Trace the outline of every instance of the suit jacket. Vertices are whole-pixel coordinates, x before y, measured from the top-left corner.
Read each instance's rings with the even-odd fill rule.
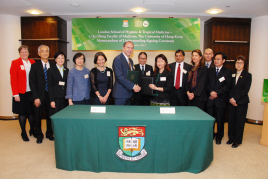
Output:
[[[207,96],[206,89],[208,78],[208,69],[204,64],[204,66],[198,69],[197,76],[197,82],[196,86],[193,90],[189,89],[189,83],[187,86],[187,91],[192,92],[190,93],[194,93],[194,98],[195,98],[201,101],[207,101]]]
[[[210,68],[215,68],[215,65],[213,59],[209,67]]]
[[[43,66],[41,60],[39,60],[31,66],[31,70],[29,76],[29,82],[32,94],[31,96],[31,100],[34,101],[34,100],[39,98],[41,101],[42,102],[44,97],[45,87],[46,86],[45,77]],[[56,64],[54,64],[49,62],[50,66],[50,68]]]
[[[144,74],[143,74],[141,69],[140,68],[140,64],[136,64],[135,66],[134,64],[135,70],[135,71],[139,71],[138,85],[141,87],[142,81],[142,77],[152,77],[153,75],[153,67],[151,65],[147,65],[146,63],[145,68]],[[139,99],[140,101],[141,97],[142,99],[141,92],[137,92],[139,93],[134,92],[133,97]],[[148,76],[146,76],[146,72],[147,73],[150,72],[150,75]]]
[[[113,62],[112,66],[114,73],[115,80],[113,90],[113,97],[116,98],[131,98],[133,93],[133,90],[132,90],[135,84],[127,80],[127,71],[130,70],[131,70],[127,61],[122,52],[121,54],[115,57]],[[133,63],[132,59],[129,58],[129,60],[133,69]]]
[[[187,93],[187,83],[188,73],[191,69],[192,65],[188,64],[184,62],[184,66],[183,69],[187,71],[187,73],[183,73],[182,82],[182,87],[178,90],[173,90],[173,92],[179,92],[179,90],[184,94],[182,95],[186,95]],[[175,70],[176,66],[176,62],[169,64],[169,66],[171,70],[173,77],[173,79],[177,78],[175,76],[176,68]],[[174,85],[174,80],[173,82],[173,87]]]
[[[173,87],[174,79],[172,73],[169,71],[165,72],[167,73],[164,72],[161,74],[157,83],[155,83],[155,78],[156,80],[157,75],[154,75],[154,83],[156,87],[163,87],[164,92],[158,91],[157,90],[158,94],[158,97],[161,98],[170,99],[170,94]],[[161,78],[163,78],[166,80],[161,80]]]
[[[12,61],[10,69],[10,79],[13,96],[16,95],[20,94],[24,94],[26,92],[27,84],[26,70],[21,68],[21,66],[24,66],[23,62],[21,58],[19,58],[17,59]],[[31,59],[27,59],[29,60],[31,64],[35,63],[35,61]]]
[[[61,75],[59,70],[56,65],[54,65],[49,68],[47,74],[48,72],[48,86],[49,98],[50,102],[55,101],[55,98],[60,99],[65,99],[66,91],[67,82],[67,78],[69,70],[69,69],[64,67],[63,74],[63,78]],[[60,82],[64,82],[64,85],[59,84]]]
[[[249,103],[249,100],[248,93],[250,89],[252,80],[252,75],[244,70],[243,70],[238,79],[237,84],[236,81],[236,74],[233,74],[232,76],[232,80],[231,89],[229,93],[229,99],[234,98],[237,104],[244,104]]]
[[[231,85],[232,77],[231,78],[232,73],[233,72],[229,69],[223,66],[221,70],[219,72],[217,78],[216,75],[216,67],[214,68],[209,68],[208,71],[208,84],[206,90],[208,94],[207,107],[210,107],[214,105],[218,108],[226,108],[228,103],[228,93],[230,89]],[[214,99],[209,99],[210,95],[210,94],[213,90],[214,91],[216,92],[218,97]]]

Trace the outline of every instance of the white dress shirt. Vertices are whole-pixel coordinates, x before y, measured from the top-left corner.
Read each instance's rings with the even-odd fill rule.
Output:
[[[130,63],[131,64],[129,61],[129,57],[128,57],[122,52],[126,59],[128,64]],[[133,70],[132,65],[131,66],[131,70]]]
[[[29,60],[27,61],[29,62],[27,62],[23,60],[21,61],[23,62],[26,73],[26,92],[32,91],[31,90],[29,84],[29,73],[31,68],[31,64]]]
[[[47,71],[50,67],[50,66],[49,62],[45,63],[41,60],[41,61],[43,65],[43,70],[45,66],[46,63],[46,65]]]

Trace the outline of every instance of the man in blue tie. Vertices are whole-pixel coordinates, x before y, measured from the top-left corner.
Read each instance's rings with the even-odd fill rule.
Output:
[[[205,60],[205,64],[207,68],[214,68],[215,67],[214,63],[212,59],[214,55],[213,52],[214,51],[210,48],[206,48],[208,49],[205,49],[204,54]]]
[[[215,67],[213,68],[209,68],[208,71],[209,75],[208,76],[208,82],[206,90],[208,94],[208,100],[206,105],[207,107],[207,113],[214,117],[216,119],[217,127],[217,133],[213,132],[213,138],[216,137],[216,144],[221,144],[221,141],[224,135],[224,128],[225,114],[228,103],[228,93],[230,89],[232,80],[232,71],[229,69],[223,66],[223,65],[227,58],[227,56],[223,53],[220,52],[215,54],[214,63],[215,63]]]
[[[40,45],[38,48],[38,54],[41,58],[41,60],[39,60],[31,66],[31,70],[29,76],[29,82],[31,90],[31,100],[33,101],[34,105],[35,130],[34,135],[37,139],[38,144],[42,143],[43,138],[44,136],[41,129],[41,121],[44,109],[45,107],[47,125],[46,138],[47,138],[52,141],[54,140],[51,122],[49,115],[50,104],[48,94],[47,73],[47,71],[53,64],[48,61],[49,55],[49,47],[45,45]]]

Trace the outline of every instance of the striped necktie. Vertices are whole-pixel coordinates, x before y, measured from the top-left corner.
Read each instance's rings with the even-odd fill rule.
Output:
[[[48,91],[48,87],[47,78],[47,68],[45,63],[44,69],[45,79],[45,84],[46,82],[45,86],[45,90]]]

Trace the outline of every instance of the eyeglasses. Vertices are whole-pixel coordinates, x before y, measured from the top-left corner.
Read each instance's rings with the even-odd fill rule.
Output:
[[[245,63],[243,62],[236,62],[237,65],[243,65]]]

